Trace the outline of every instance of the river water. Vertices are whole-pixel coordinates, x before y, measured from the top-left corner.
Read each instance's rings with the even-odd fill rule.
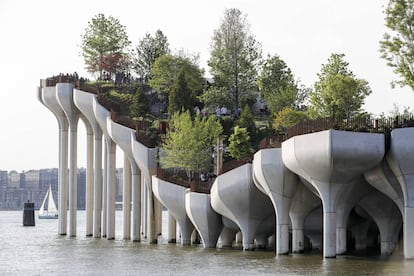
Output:
[[[203,249],[201,245],[185,247],[166,243],[166,238],[161,237],[158,245],[152,245],[122,241],[122,213],[117,211],[116,239],[110,241],[103,239],[96,239],[84,236],[85,230],[85,211],[78,211],[78,237],[72,238],[57,235],[57,220],[40,220],[36,218],[36,227],[22,227],[22,211],[0,211],[0,275],[258,275],[410,275],[414,275],[414,261],[406,261],[401,258],[401,254],[385,259],[346,257],[339,257],[335,259],[323,259],[321,255],[293,255],[276,257],[274,252],[266,252],[260,251],[244,252],[238,249]],[[167,224],[164,219],[163,228]]]

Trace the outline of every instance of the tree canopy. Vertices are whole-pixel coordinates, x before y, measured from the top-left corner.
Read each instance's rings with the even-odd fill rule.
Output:
[[[163,143],[163,154],[160,155],[160,162],[162,167],[167,168],[177,168],[184,169],[190,178],[196,173],[210,171],[212,164],[212,154],[211,149],[222,131],[222,127],[215,116],[209,116],[209,119],[196,115],[193,121],[190,112],[175,113],[172,118],[169,131]]]
[[[298,95],[299,89],[290,68],[286,64],[279,56],[276,55],[272,57],[270,55],[264,63],[258,82],[259,87],[272,113],[277,113],[286,107],[293,107]]]
[[[406,85],[414,89],[414,0],[390,0],[385,11],[386,17],[386,26],[390,29],[391,33],[385,33],[382,40],[380,42],[380,47],[381,57],[387,61],[387,65],[393,68],[395,73],[401,77],[401,79],[392,83],[393,87],[396,84],[402,86]]]
[[[138,45],[136,48],[136,55],[134,61],[134,68],[140,78],[146,83],[151,79],[151,71],[153,67],[154,63],[156,59],[162,56],[170,53],[169,45],[167,37],[163,34],[161,30],[157,30],[154,38],[148,33],[140,40]]]
[[[91,73],[97,73],[101,79],[103,71],[113,74],[126,69],[128,66],[130,57],[127,48],[131,43],[128,38],[125,26],[122,25],[119,20],[111,16],[107,17],[103,14],[98,14],[88,22],[88,26],[85,30],[85,33],[82,37],[81,54],[84,58],[87,71]]]
[[[250,143],[250,138],[246,128],[235,126],[234,131],[234,133],[230,135],[228,149],[230,156],[237,160],[239,160],[243,157],[253,152],[253,150]]]
[[[361,79],[357,79],[352,72],[348,68],[348,62],[344,61],[345,54],[332,54],[328,60],[328,64],[323,64],[321,71],[318,75],[319,79],[314,85],[314,89],[310,94],[310,114],[314,117],[331,117],[335,119],[343,119],[348,118],[352,115],[361,111],[362,106],[366,97],[372,92],[366,80]]]
[[[233,111],[238,110],[240,106],[243,106],[249,98],[256,98],[254,94],[257,90],[256,85],[257,73],[261,58],[261,46],[250,32],[250,28],[245,14],[244,16],[241,11],[233,8],[234,9],[226,9],[219,28],[215,30],[211,44],[211,56],[208,62],[210,68],[210,72],[214,79],[214,86],[225,89],[220,91],[224,91],[228,96],[231,101],[231,106],[229,106]]]

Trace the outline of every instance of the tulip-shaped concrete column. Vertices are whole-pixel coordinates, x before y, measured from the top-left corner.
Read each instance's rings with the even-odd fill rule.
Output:
[[[391,133],[391,148],[388,154],[387,159],[391,168],[398,180],[400,184],[404,199],[404,226],[403,230],[404,250],[404,254],[405,258],[414,258],[414,235],[412,235],[412,229],[414,229],[414,147],[413,143],[414,137],[414,128],[408,128],[394,129]]]
[[[79,111],[74,104],[73,99],[73,85],[66,83],[57,83],[56,86],[56,91],[59,104],[63,110],[65,114],[68,119],[70,132],[69,147],[69,218],[68,235],[72,237],[76,236],[77,222],[77,129],[79,117]]]
[[[110,123],[110,112],[98,103],[97,99],[93,98],[93,109],[96,120],[104,134],[105,141],[104,150],[105,148],[104,169],[104,174],[103,172],[104,179],[102,195],[103,199],[102,208],[103,212],[102,223],[102,236],[108,239],[115,239],[115,198],[116,176],[116,145],[111,138],[107,128],[108,120]]]
[[[136,242],[139,242],[141,239],[140,229],[141,225],[141,197],[142,199],[141,192],[141,171],[138,167],[135,161],[130,160],[131,164],[132,178],[131,193],[132,191],[132,220],[131,239]]]
[[[381,246],[381,255],[386,256],[391,255],[396,245],[400,231],[402,220],[401,214],[398,208],[395,203],[383,194],[377,191],[374,191],[362,199],[359,204],[374,220],[376,223],[380,232]]]
[[[311,184],[317,189],[321,197],[323,205],[324,217],[324,257],[336,257],[336,214],[338,197],[347,189],[347,185],[356,177],[379,164],[383,158],[385,150],[383,134],[359,133],[331,130],[311,134],[296,136],[282,143],[282,153],[283,161],[289,169],[306,179],[310,179]]]
[[[289,210],[289,215],[291,219],[292,225],[292,253],[304,253],[304,224],[306,216],[314,209],[321,205],[321,200],[313,193],[300,182],[299,182]]]
[[[185,196],[185,206],[187,214],[193,224],[196,228],[202,239],[204,248],[212,248],[216,247],[218,239],[223,227],[222,220],[222,216],[217,213],[212,209],[210,195],[202,193],[192,192],[187,188]]]
[[[186,188],[172,183],[167,182],[157,178],[156,176],[152,176],[152,189],[155,197],[172,213],[178,224],[180,228],[181,234],[181,245],[191,245],[191,235],[193,231],[194,227],[186,213],[185,200],[185,194]]]
[[[340,197],[338,197],[337,208],[337,218],[336,225],[337,229],[336,244],[336,251],[337,255],[346,253],[347,247],[347,224],[349,215],[351,211],[363,197],[375,190],[361,177],[357,177],[352,182],[347,185],[347,189],[344,190]]]
[[[380,191],[389,197],[397,205],[400,211],[403,216],[404,210],[404,198],[402,190],[397,178],[396,177],[389,166],[387,159],[389,159],[389,154],[379,165],[372,169],[364,173],[364,176],[367,182],[376,189]]]
[[[259,190],[263,190],[270,197],[276,212],[277,221],[276,232],[276,254],[289,254],[289,210],[292,198],[296,190],[298,180],[296,175],[295,175],[285,167],[282,161],[282,154],[280,148],[276,148],[274,149],[267,149],[259,151],[254,155],[253,168],[253,178],[255,183]]]
[[[93,209],[94,203],[93,199],[94,177],[94,171],[93,167],[94,159],[94,133],[91,125],[86,117],[82,113],[81,118],[85,125],[87,133],[86,143],[87,156],[86,161],[87,159],[86,178],[85,196],[86,202],[85,201],[86,221],[86,236],[89,237],[93,235]]]
[[[266,232],[265,229],[259,229],[262,223],[271,216],[274,216],[274,209],[268,196],[267,196],[257,189],[252,180],[252,164],[246,164],[236,168],[217,177],[211,189],[211,205],[216,212],[236,223],[242,232],[243,238],[243,250],[254,250],[254,239],[259,231]]]
[[[149,243],[157,243],[157,234],[159,233],[157,227],[161,223],[155,221],[161,221],[162,209],[158,200],[154,200],[152,190],[152,175],[156,174],[156,164],[158,149],[156,148],[148,148],[136,140],[135,134],[131,134],[131,142],[133,157],[136,163],[141,170],[142,178],[144,182],[142,195],[143,200],[142,205],[143,206],[142,226],[144,234],[149,241]]]
[[[135,130],[116,123],[108,119],[107,124],[108,133],[111,137],[124,152],[124,174],[123,197],[123,216],[123,239],[130,239],[131,227],[131,163],[136,163],[133,157],[131,139],[134,136]]]
[[[93,131],[93,151],[89,135],[87,147],[88,153],[88,169],[90,165],[90,151],[92,151],[94,155],[93,160],[93,188],[89,187],[87,190],[88,196],[88,202],[93,203],[93,237],[97,238],[101,238],[101,227],[102,205],[102,131],[95,117],[93,110],[93,106],[96,96],[93,94],[74,89],[74,103],[89,123]],[[93,198],[91,201],[90,197],[92,197],[93,192]],[[88,204],[88,210],[90,208]],[[88,229],[87,233],[89,233]]]
[[[59,160],[58,183],[58,210],[59,214],[58,223],[58,235],[66,235],[67,231],[67,209],[68,187],[68,128],[69,126],[68,121],[64,112],[60,106],[56,94],[56,87],[44,87],[39,89],[39,93],[38,97],[41,102],[54,114],[58,122],[59,130]]]

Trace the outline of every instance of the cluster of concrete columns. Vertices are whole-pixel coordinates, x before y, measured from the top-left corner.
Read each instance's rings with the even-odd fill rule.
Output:
[[[191,243],[195,228],[206,247],[215,247],[218,241],[224,246],[230,245],[238,232],[244,249],[249,250],[267,243],[270,236],[274,235],[277,254],[289,254],[289,233],[292,232],[292,251],[297,254],[304,251],[306,222],[316,229],[309,236],[322,230],[323,241],[314,240],[314,244],[322,244],[324,257],[333,257],[346,252],[347,232],[349,228],[348,218],[353,209],[361,217],[367,217],[376,224],[381,236],[381,252],[385,255],[391,254],[398,241],[399,229],[403,223],[404,254],[406,258],[414,258],[414,238],[408,234],[414,226],[414,176],[414,158],[412,142],[414,135],[414,128],[395,129],[391,134],[391,148],[386,151],[384,134],[358,133],[330,130],[294,137],[284,142],[281,149],[266,149],[256,153],[252,164],[247,164],[220,176],[216,180],[209,195],[195,193],[156,178],[155,169],[157,149],[148,148],[136,141],[134,130],[115,123],[110,119],[110,112],[98,103],[95,95],[74,89],[72,85],[59,83],[54,87],[40,86],[38,98],[57,118],[59,129],[59,221],[58,234],[76,237],[77,221],[77,126],[80,118],[85,124],[87,132],[86,236],[115,238],[115,172],[116,146],[120,147],[124,153],[123,220],[123,238],[138,241],[145,239],[154,244],[161,231],[161,203],[170,210],[169,241],[176,242],[176,222],[180,227],[182,245]],[[368,227],[352,225],[355,238],[361,240]],[[317,227],[320,211],[323,217],[321,230]]]
[[[135,140],[133,130],[113,123],[110,118],[110,113],[97,102],[95,95],[75,89],[72,84],[60,83],[52,87],[47,87],[43,81],[38,90],[38,99],[43,104],[56,116],[59,128],[59,194],[58,198],[59,210],[58,234],[73,237],[77,236],[77,129],[79,118],[84,122],[87,133],[86,153],[87,157],[86,188],[86,236],[111,239],[115,239],[115,204],[116,164],[116,146],[118,145],[124,152],[123,218],[123,239],[130,239],[134,241],[140,241],[144,239],[151,243],[155,243],[161,226],[161,207],[158,201],[153,199],[150,174],[155,170],[155,149],[146,148]]]

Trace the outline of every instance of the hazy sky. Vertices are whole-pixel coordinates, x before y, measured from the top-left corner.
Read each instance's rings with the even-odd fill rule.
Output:
[[[317,74],[331,53],[344,53],[350,68],[358,78],[366,79],[374,92],[366,100],[365,110],[375,114],[391,112],[394,102],[402,106],[414,106],[414,92],[407,88],[391,89],[390,82],[398,78],[379,56],[379,41],[386,30],[383,11],[388,0],[293,0],[256,0],[252,1],[222,0],[196,1],[192,0],[110,1],[40,1],[0,0],[0,78],[2,82],[0,97],[0,170],[26,170],[58,166],[58,126],[54,115],[37,101],[36,93],[39,80],[60,73],[71,73],[76,71],[82,76],[87,76],[78,46],[88,21],[99,13],[116,17],[126,28],[134,47],[147,31],[152,34],[159,28],[168,38],[171,48],[200,53],[201,65],[208,71],[206,62],[209,58],[209,47],[214,29],[218,27],[225,8],[238,8],[245,13],[257,40],[262,43],[264,56],[278,54],[287,64],[304,85],[311,86],[317,79]],[[85,132],[83,126],[79,126],[78,165],[85,166]],[[118,165],[122,167],[122,153],[118,157]]]

